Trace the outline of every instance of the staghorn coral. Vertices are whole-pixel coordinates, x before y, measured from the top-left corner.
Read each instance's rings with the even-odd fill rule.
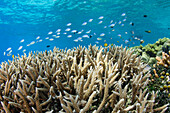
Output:
[[[134,113],[151,112],[161,111],[163,113],[166,111],[168,104],[158,108],[154,108],[157,92],[148,93],[146,86],[149,81],[148,77],[149,75],[148,69],[146,67],[147,65],[142,63],[139,56],[138,58],[136,54],[133,54],[133,50],[120,47],[116,46],[105,48],[90,45],[89,48],[87,48],[80,46],[71,50],[71,49],[60,50],[56,48],[53,49],[53,51],[37,52],[30,52],[28,56],[25,54],[22,56],[15,57],[12,61],[4,62],[1,64],[0,75],[0,99],[1,103],[0,108],[1,112],[12,113],[18,112],[33,113],[53,112],[82,113],[88,112],[99,113],[99,112],[126,113],[130,111]]]
[[[162,65],[167,68],[170,66],[170,55],[167,54],[168,53],[162,52],[162,59],[158,56],[156,57],[157,63],[157,65]],[[170,50],[169,53],[170,54]]]

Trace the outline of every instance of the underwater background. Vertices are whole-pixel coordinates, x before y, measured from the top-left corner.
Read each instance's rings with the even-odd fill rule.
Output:
[[[104,46],[106,42],[109,45],[110,44],[122,45],[131,47],[140,45],[140,40],[144,40],[143,46],[149,43],[153,43],[160,38],[166,37],[170,37],[170,0],[10,0],[1,0],[0,3],[0,62],[5,61],[12,59],[12,55],[16,55],[18,54],[23,55],[23,49],[27,53],[30,51],[40,51],[51,50],[55,46],[61,49],[77,47],[78,45],[82,45],[87,47],[90,44],[94,45],[95,44]],[[111,24],[116,22],[116,25],[112,29]],[[80,37],[83,38],[78,41],[73,41]],[[84,31],[78,35],[77,32],[83,30]],[[70,31],[76,29],[76,33],[72,32]],[[58,35],[58,29],[62,29]],[[71,30],[69,31],[65,30],[68,28],[72,29]],[[91,18],[93,22],[89,22]],[[68,25],[69,22],[72,25]],[[133,38],[137,36],[137,39]],[[91,33],[86,33],[89,31]],[[66,32],[68,34],[63,34]],[[92,37],[87,37],[87,35]]]

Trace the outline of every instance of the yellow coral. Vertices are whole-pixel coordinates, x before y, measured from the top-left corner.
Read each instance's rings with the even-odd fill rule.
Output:
[[[169,73],[166,73],[166,76],[169,76]]]
[[[162,79],[164,79],[164,76],[159,77]]]

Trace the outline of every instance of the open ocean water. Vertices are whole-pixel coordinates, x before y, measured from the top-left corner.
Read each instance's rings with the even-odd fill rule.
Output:
[[[0,62],[5,61],[12,59],[12,55],[16,55],[18,54],[23,55],[23,52],[27,53],[30,51],[40,51],[51,50],[55,46],[61,49],[77,47],[78,45],[82,45],[87,47],[90,44],[95,45],[93,44],[105,46],[105,44],[112,44],[128,46],[136,46],[140,45],[140,40],[145,41],[141,45],[145,45],[149,43],[153,43],[160,38],[166,37],[170,37],[170,0],[0,0]]]

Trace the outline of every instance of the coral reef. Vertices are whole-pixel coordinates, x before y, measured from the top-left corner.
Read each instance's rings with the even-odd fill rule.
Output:
[[[167,54],[169,53],[162,52],[162,57],[158,57],[158,56],[156,57],[157,63],[153,65],[152,69],[151,70],[150,77],[151,81],[149,82],[148,87],[149,91],[158,91],[158,95],[156,99],[156,102],[160,103],[156,106],[158,107],[164,104],[165,103],[166,103],[170,102],[170,75],[169,77],[170,69],[170,55]],[[169,112],[170,112],[170,108],[166,111]],[[170,51],[169,52],[170,54]]]
[[[148,92],[147,85],[149,81],[149,69],[145,63],[141,62],[140,57],[137,57],[137,54],[133,54],[134,50],[120,47],[116,46],[104,48],[103,47],[93,46],[89,45],[89,49],[81,46],[73,49],[58,50],[60,49],[55,48],[51,51],[39,52],[30,52],[28,56],[25,54],[22,56],[15,57],[12,61],[4,62],[1,64],[0,75],[0,99],[1,103],[0,108],[1,112],[12,113],[20,112],[29,113],[41,113],[48,112],[53,113],[57,112],[64,113],[64,112],[69,113],[81,113],[90,112],[97,113],[101,112],[124,113],[130,112],[135,113],[146,113],[150,112],[152,113],[158,111],[162,113],[166,112],[168,104],[155,108],[155,100],[158,92],[153,91],[150,93]]]
[[[131,47],[135,49],[135,50],[134,52],[140,56],[141,56],[143,62],[148,63],[150,65],[155,64],[156,62],[156,61],[155,57],[158,56],[160,57],[162,52],[163,52],[163,51],[168,53],[168,52],[170,48],[170,39],[165,37],[161,39],[160,39],[153,44],[147,44],[147,45],[143,47],[142,45],[133,47]]]

